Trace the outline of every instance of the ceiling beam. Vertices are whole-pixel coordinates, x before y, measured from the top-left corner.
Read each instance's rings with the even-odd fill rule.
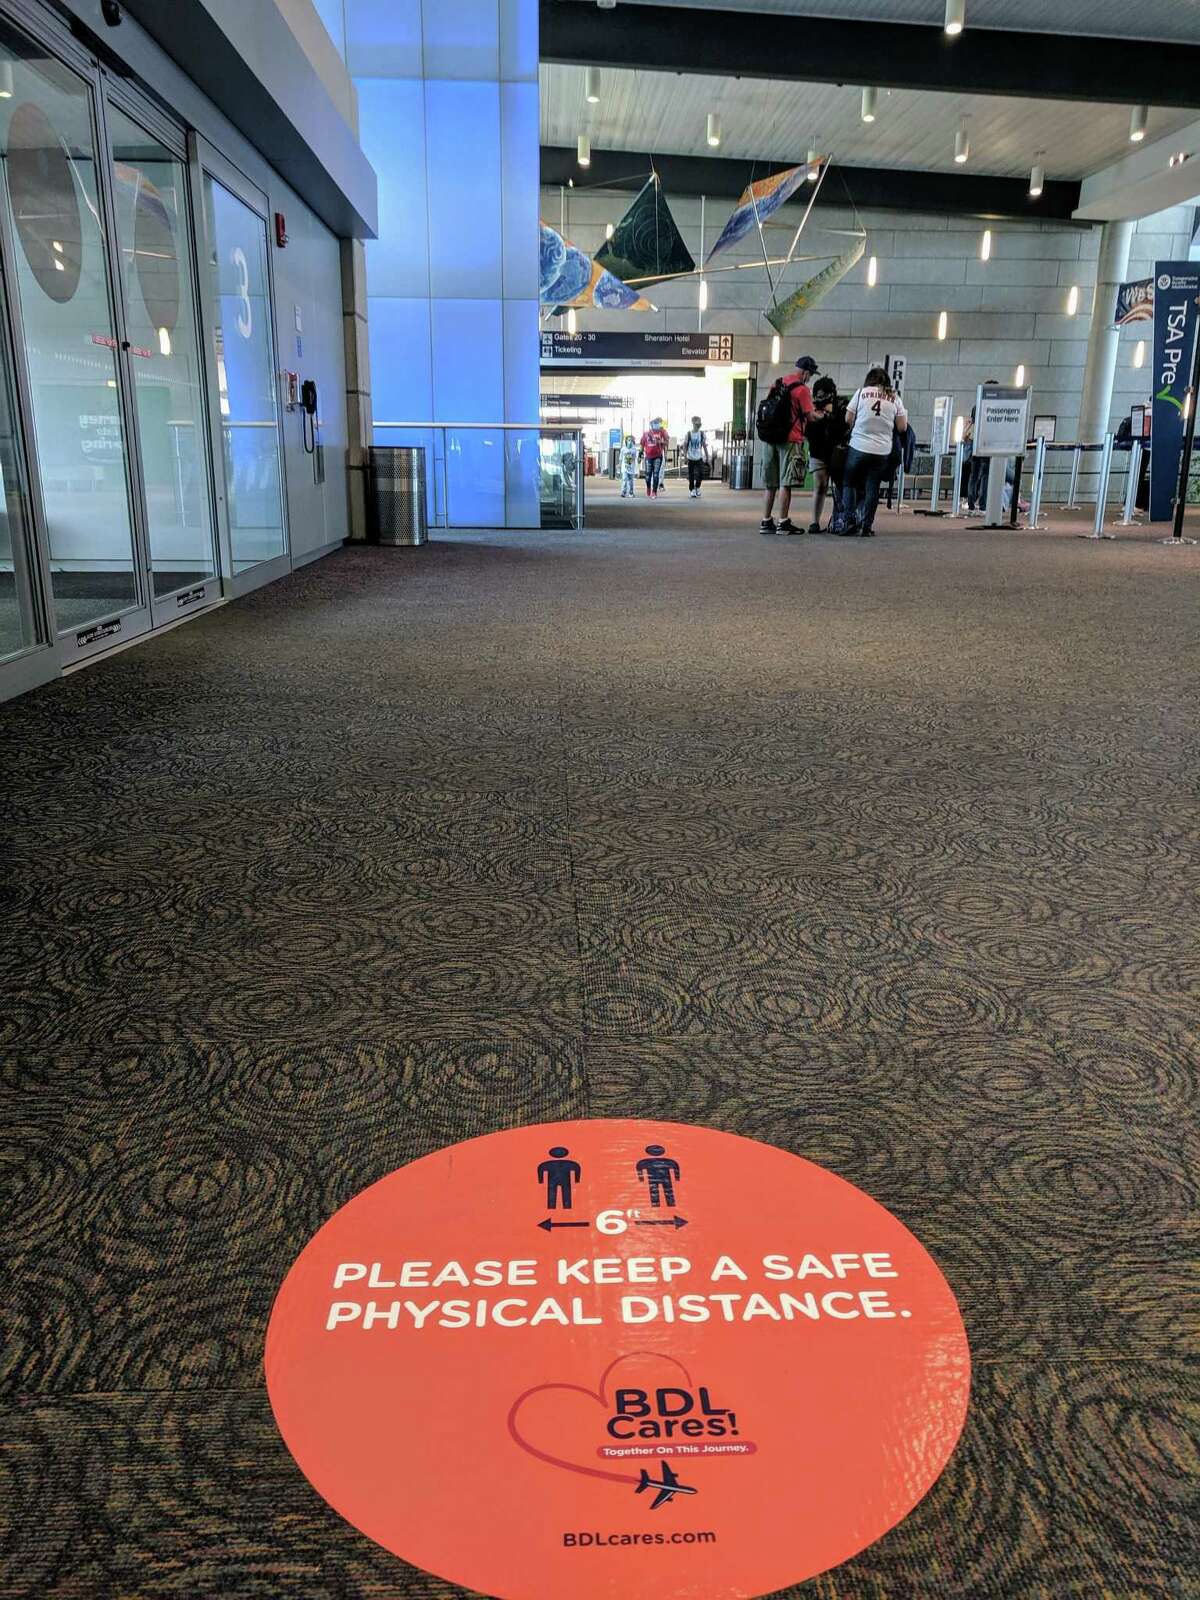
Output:
[[[1200,46],[1139,40],[999,30],[970,25],[958,38],[948,38],[940,27],[744,11],[634,4],[607,11],[578,0],[540,0],[542,61],[754,78],[1084,102],[1200,108]]]
[[[818,205],[898,210],[999,220],[1069,220],[1079,203],[1080,185],[1074,182],[1048,181],[1039,200],[1030,199],[1027,180],[978,174],[957,174],[833,165],[816,201]],[[736,199],[748,184],[788,165],[784,162],[751,162],[718,157],[655,155],[652,163],[669,195],[703,195]],[[593,149],[589,169],[581,171],[574,147],[541,146],[541,180],[543,184],[635,190],[643,184],[651,169],[650,155]]]

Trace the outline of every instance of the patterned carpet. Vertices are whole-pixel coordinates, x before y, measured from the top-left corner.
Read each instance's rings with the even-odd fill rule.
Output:
[[[749,497],[610,506],[588,534],[465,535],[416,551],[347,550],[213,615],[0,710],[6,756],[2,1103],[7,1332],[2,1349],[0,1594],[54,1600],[179,1597],[435,1597],[460,1593],[377,1550],[316,1498],[277,1438],[261,1382],[262,1335],[274,1291],[300,1247],[342,1201],[398,1165],[454,1140],[535,1120],[586,1115],[665,1116],[751,1134],[828,1165],[893,1209],[934,1253],[960,1299],[977,1366],[968,1430],[944,1477],[911,1517],[861,1557],[789,1594],[823,1600],[1131,1599],[1194,1594],[1198,1526],[1200,910],[1196,881],[1200,555],[1137,538],[1096,546],[1057,536],[962,534],[882,517],[876,541],[759,539]]]

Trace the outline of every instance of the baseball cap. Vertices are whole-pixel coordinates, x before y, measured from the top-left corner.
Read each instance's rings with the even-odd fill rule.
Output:
[[[795,363],[796,370],[805,370],[811,373],[816,373],[820,370],[818,364],[811,355],[802,355]]]

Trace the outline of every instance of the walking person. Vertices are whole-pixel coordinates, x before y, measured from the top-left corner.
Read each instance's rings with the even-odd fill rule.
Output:
[[[964,432],[964,437],[971,441],[971,455],[970,470],[967,479],[967,499],[968,511],[972,512],[985,509],[990,476],[990,458],[974,456],[974,438],[976,422],[976,408],[972,407],[968,427]],[[989,379],[986,383],[993,385],[999,380]]]
[[[644,464],[647,497],[656,498],[660,489],[665,456],[669,443],[669,436],[662,424],[662,418],[652,418],[650,427],[643,433],[640,443]]]
[[[700,498],[702,482],[707,475],[707,470],[711,460],[706,434],[701,427],[701,418],[695,415],[691,420],[692,424],[691,429],[685,437],[684,452],[687,465],[689,496],[694,499]]]
[[[635,493],[635,478],[639,454],[636,440],[632,434],[627,434],[624,439],[620,454],[621,480],[621,498],[632,497]]]
[[[840,500],[840,471],[835,479],[832,468],[844,451],[847,403],[838,394],[835,381],[829,377],[821,377],[812,384],[814,415],[807,423],[806,438],[810,454],[810,465],[813,475],[813,495],[812,518],[808,531],[812,535],[821,532],[822,516],[827,496],[831,499],[835,518]]]
[[[867,373],[863,385],[852,398],[847,409],[846,420],[851,429],[843,489],[851,516],[848,532],[857,532],[863,537],[873,537],[881,483],[888,470],[896,435],[907,432],[908,420],[902,401],[892,388],[888,373],[882,367],[873,367]]]
[[[757,431],[765,446],[763,461],[765,494],[764,512],[759,531],[764,535],[805,533],[806,529],[795,527],[790,518],[791,492],[803,484],[806,468],[804,440],[808,421],[813,415],[813,401],[809,383],[819,370],[815,360],[807,355],[798,359],[794,373],[776,382],[758,407]],[[773,513],[777,494],[781,518],[777,525]]]

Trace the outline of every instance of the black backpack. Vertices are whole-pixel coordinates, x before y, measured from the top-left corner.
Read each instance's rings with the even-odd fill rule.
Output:
[[[756,426],[759,439],[766,443],[780,445],[788,442],[795,420],[793,397],[790,389],[785,387],[783,379],[778,379],[757,407]]]

